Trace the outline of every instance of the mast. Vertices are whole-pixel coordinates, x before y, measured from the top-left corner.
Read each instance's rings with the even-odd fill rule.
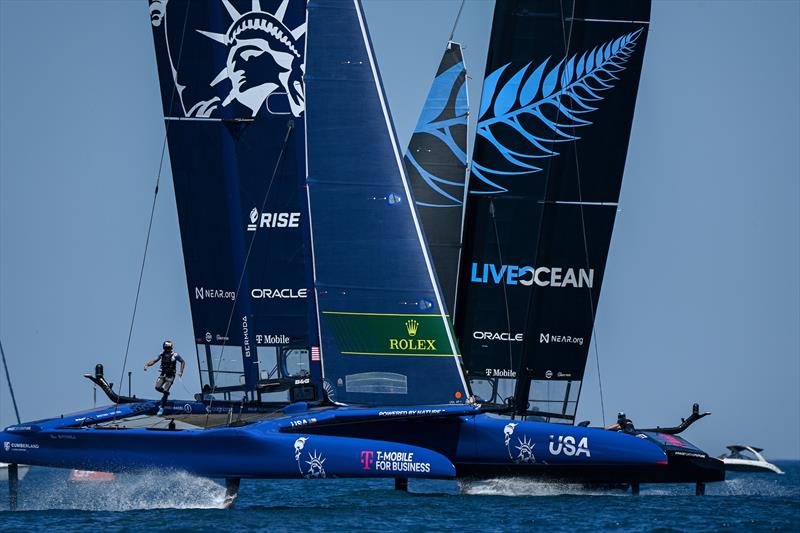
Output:
[[[547,3],[530,0],[509,0],[496,4],[470,175],[456,327],[467,371],[477,395],[487,402],[511,404],[517,414],[555,421],[573,422],[589,349],[622,178],[647,33],[650,5],[645,1],[605,2],[586,0]]]

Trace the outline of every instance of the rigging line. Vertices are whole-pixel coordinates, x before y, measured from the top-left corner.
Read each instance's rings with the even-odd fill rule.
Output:
[[[183,381],[182,376],[178,376],[178,379],[181,385],[185,391],[189,396],[190,397],[192,397],[193,393],[189,390],[185,384],[184,379]]]
[[[128,359],[133,330],[135,323],[143,277],[144,269],[146,262],[154,217],[161,176],[163,168],[167,144],[167,138],[170,122],[166,121],[156,181],[149,219],[143,255],[139,275],[135,299],[123,361],[123,365],[119,381],[120,393]],[[190,4],[187,4],[182,30],[177,63],[177,68],[180,68],[181,60]],[[167,115],[171,115],[177,84],[175,83],[171,92],[169,109]],[[118,403],[115,403],[114,415],[113,420],[117,419]]]
[[[595,354],[596,367],[598,376],[598,381],[602,418],[604,428],[606,425],[606,419],[604,403],[604,398],[600,368],[599,353],[596,326],[595,321],[596,317],[591,287],[587,287],[588,298],[592,323],[592,335]],[[590,263],[588,249],[588,241],[586,229],[583,200],[582,195],[581,178],[577,142],[573,142],[574,148],[574,156],[576,168],[577,188],[583,241],[585,258],[587,268],[590,268]],[[570,43],[574,26],[574,21],[570,26],[568,42]],[[571,19],[574,20],[575,12],[575,2],[573,2]],[[576,402],[576,409],[582,387],[582,379]],[[562,26],[564,26],[563,13],[562,14]]]
[[[217,369],[221,363],[222,359],[229,335],[230,328],[243,281],[246,273],[249,260],[258,232],[253,232],[250,240],[242,269],[235,293],[225,331],[223,343],[217,361]],[[266,191],[259,212],[263,212],[264,210],[287,147],[290,136],[294,128],[294,121],[290,119],[287,123],[287,130]],[[208,427],[208,418],[213,401],[213,395],[209,402],[206,419],[206,427]],[[216,382],[211,390],[212,395],[217,387]],[[208,370],[213,373],[213,368]]]
[[[462,270],[462,261],[464,257],[464,246],[466,227],[466,211],[470,188],[470,166],[471,162],[468,154],[471,154],[470,149],[470,135],[467,134],[465,146],[466,154],[464,173],[464,188],[462,196],[461,217],[459,233],[458,256],[455,290],[453,296],[453,303],[451,311],[452,316],[451,320],[455,332],[456,317],[458,308],[457,303],[459,299],[459,290],[461,282]],[[464,67],[464,87],[468,90],[468,79],[470,79],[467,71],[466,64],[463,54],[463,48],[459,46],[461,53],[461,60]],[[469,109],[469,91],[466,89],[467,109]],[[467,126],[469,123],[469,112],[467,112]],[[462,358],[462,368],[464,365]]]
[[[462,0],[454,22],[449,36],[449,41],[452,41],[454,34],[455,31],[464,7],[466,0]]]
[[[132,332],[134,327],[143,277],[144,270],[151,233],[158,192],[158,184],[159,177],[158,176],[151,207],[149,220],[143,256],[140,269],[135,299],[123,362],[121,374],[118,382],[121,393],[123,379],[126,368],[132,336]],[[117,412],[115,403],[115,414]]]
[[[501,247],[495,213],[495,210],[493,200],[490,200],[489,208],[496,240],[498,257],[501,265],[505,264],[502,259],[502,254]],[[503,289],[505,313],[506,313],[506,326],[509,336],[511,331],[510,318],[510,313],[507,294],[507,285],[504,280],[502,285]],[[513,352],[511,342],[508,342],[509,368],[513,368]]]
[[[10,374],[8,368],[5,354],[4,350],[2,346],[2,342],[0,340],[0,355],[2,355],[2,360],[5,372],[9,390],[10,396],[12,400],[13,405],[17,422],[17,425],[21,423],[19,412],[16,400],[11,381]]]

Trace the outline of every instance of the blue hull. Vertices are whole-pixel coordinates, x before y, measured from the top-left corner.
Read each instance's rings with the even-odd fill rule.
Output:
[[[155,469],[176,469],[203,476],[232,478],[403,477],[431,478],[524,476],[590,483],[685,481],[714,481],[723,479],[710,458],[683,440],[672,437],[668,443],[644,434],[634,435],[590,428],[511,420],[484,413],[472,406],[439,406],[404,408],[315,407],[297,403],[257,421],[235,423],[207,429],[155,429],[124,427],[131,416],[155,414],[156,402],[143,402],[109,407],[48,420],[7,427],[1,435],[0,462],[119,472]],[[179,418],[189,412],[200,416],[207,407],[200,402],[171,402],[166,417]]]

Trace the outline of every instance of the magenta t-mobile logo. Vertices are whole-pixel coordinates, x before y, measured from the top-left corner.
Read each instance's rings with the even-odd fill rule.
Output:
[[[363,467],[363,470],[371,470],[371,466],[375,463],[374,456],[374,451],[368,450],[362,450],[361,453],[361,457],[360,461]]]

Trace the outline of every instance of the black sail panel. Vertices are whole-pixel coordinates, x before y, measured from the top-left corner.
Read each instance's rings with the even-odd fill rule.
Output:
[[[466,72],[460,44],[449,41],[404,158],[405,167],[410,180],[418,212],[421,218],[447,308],[452,313],[454,307],[461,242],[463,196],[466,186],[467,150],[467,128],[468,106]]]
[[[574,416],[590,343],[621,184],[649,21],[649,2],[551,2],[514,0],[497,2],[470,177],[470,195],[466,210],[464,248],[456,327],[465,364],[477,392],[495,401],[508,400],[512,392],[518,412],[568,420]]]
[[[321,385],[321,370],[311,355],[318,342],[313,294],[309,220],[305,184],[305,132],[303,75],[304,64],[306,5],[303,0],[212,0],[200,2],[173,0],[149,4],[175,191],[199,367],[203,385],[220,392],[262,390],[310,373]]]

